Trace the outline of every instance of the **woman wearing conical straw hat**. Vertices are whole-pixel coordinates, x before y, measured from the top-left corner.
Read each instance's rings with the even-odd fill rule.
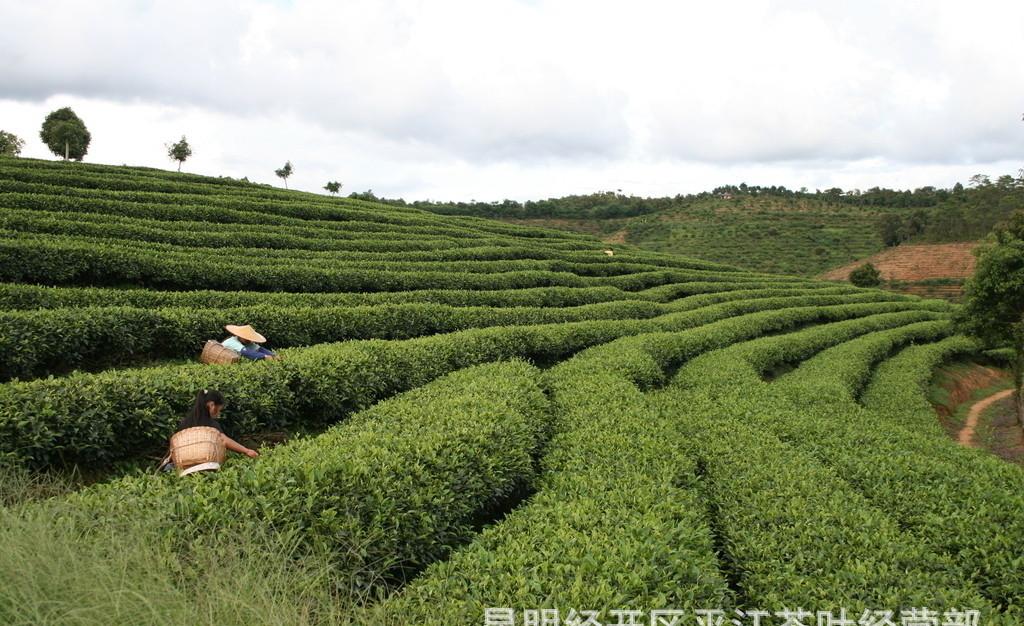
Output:
[[[275,360],[281,358],[274,352],[260,345],[268,340],[249,325],[240,326],[234,325],[226,325],[225,329],[231,334],[229,338],[221,342],[223,346],[249,359],[256,360],[268,359]]]

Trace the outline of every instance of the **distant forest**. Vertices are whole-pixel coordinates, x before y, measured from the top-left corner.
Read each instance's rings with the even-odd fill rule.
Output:
[[[977,239],[985,236],[994,225],[1005,219],[1014,211],[1024,207],[1024,171],[1016,177],[1005,175],[993,180],[984,175],[973,175],[966,187],[960,182],[948,190],[929,186],[911,190],[898,190],[876,187],[866,190],[833,188],[811,192],[805,189],[792,190],[783,186],[733,185],[718,187],[709,192],[653,198],[625,195],[617,191],[604,191],[591,194],[522,202],[507,199],[500,202],[457,202],[413,201],[377,197],[372,191],[353,193],[349,197],[423,209],[439,214],[508,219],[558,219],[591,220],[623,219],[670,210],[677,211],[707,207],[709,203],[734,200],[741,201],[744,196],[815,200],[827,204],[869,208],[886,245],[892,246],[908,240],[937,242]]]

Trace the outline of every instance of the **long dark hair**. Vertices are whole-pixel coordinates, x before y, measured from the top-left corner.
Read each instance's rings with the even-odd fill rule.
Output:
[[[202,423],[211,419],[207,402],[212,402],[217,405],[224,405],[224,397],[222,393],[217,390],[213,390],[203,389],[197,393],[194,403],[182,423],[197,424]]]

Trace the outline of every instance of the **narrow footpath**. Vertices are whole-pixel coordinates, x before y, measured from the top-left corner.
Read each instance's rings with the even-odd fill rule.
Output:
[[[981,400],[975,403],[971,408],[964,426],[959,432],[958,437],[958,442],[962,445],[973,447],[978,447],[974,440],[974,436],[976,428],[980,415],[992,404],[1012,395],[1014,389],[1008,389],[996,393]]]

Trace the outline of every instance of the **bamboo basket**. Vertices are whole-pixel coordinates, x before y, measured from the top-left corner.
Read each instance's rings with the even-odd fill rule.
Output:
[[[180,475],[184,475],[196,471],[219,469],[226,456],[226,448],[220,431],[216,428],[205,426],[196,426],[179,431],[172,436],[170,442],[171,451],[170,456]]]
[[[208,364],[229,364],[237,362],[241,359],[239,354],[225,347],[217,341],[212,340],[208,340],[205,344],[200,357],[200,362]]]

